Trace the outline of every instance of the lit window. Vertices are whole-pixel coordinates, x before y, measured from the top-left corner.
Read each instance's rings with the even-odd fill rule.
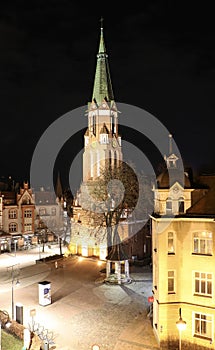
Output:
[[[175,293],[175,272],[174,270],[170,270],[169,272],[168,270],[168,293]]]
[[[204,231],[202,232],[198,232],[194,233],[193,242],[193,252],[197,254],[202,254],[211,255],[212,253],[212,234],[213,233]]]
[[[206,338],[210,340],[212,340],[212,315],[208,315],[199,313],[194,313],[194,336],[197,336]]]
[[[17,210],[16,209],[12,209],[10,210],[9,211],[9,219],[16,219],[17,217]]]
[[[168,254],[173,254],[175,253],[174,240],[174,233],[172,232],[168,232]]]
[[[24,226],[24,232],[27,232],[32,231],[32,224],[28,223],[25,223]]]
[[[212,296],[212,275],[211,273],[195,272],[195,294],[204,294],[210,296]]]

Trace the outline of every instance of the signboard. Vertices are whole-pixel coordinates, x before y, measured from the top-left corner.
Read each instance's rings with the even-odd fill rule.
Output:
[[[51,283],[48,281],[43,281],[38,283],[39,291],[39,303],[40,305],[45,306],[51,304]]]

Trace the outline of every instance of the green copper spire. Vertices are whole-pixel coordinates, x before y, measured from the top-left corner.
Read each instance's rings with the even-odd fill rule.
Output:
[[[94,83],[93,94],[92,99],[96,101],[99,106],[104,99],[105,99],[109,102],[113,100],[114,100],[113,92],[111,82],[109,67],[108,62],[108,56],[106,53],[103,31],[103,19],[101,19],[101,31],[100,38],[99,51],[97,55],[97,61],[95,77]]]

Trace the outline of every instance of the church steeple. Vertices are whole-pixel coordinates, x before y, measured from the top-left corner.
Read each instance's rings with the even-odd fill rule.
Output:
[[[108,55],[107,55],[105,46],[103,30],[103,20],[101,20],[100,37],[99,50],[97,56],[97,61],[95,77],[94,82],[93,93],[92,100],[96,102],[98,106],[102,103],[103,100],[110,102],[114,100],[114,98],[111,81],[108,60]]]
[[[96,179],[100,174],[101,169],[108,165],[110,167],[118,166],[122,160],[121,137],[118,133],[118,110],[114,99],[108,62],[108,55],[107,55],[104,41],[103,28],[103,22],[101,21],[99,49],[97,56],[97,60],[93,92],[92,101],[88,103],[88,128],[85,133],[84,138],[85,149],[83,155],[83,182]]]

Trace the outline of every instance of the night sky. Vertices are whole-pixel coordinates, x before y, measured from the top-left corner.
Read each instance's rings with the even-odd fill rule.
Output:
[[[73,109],[85,105],[91,100],[100,31],[100,17],[104,17],[104,33],[115,99],[116,102],[130,104],[142,108],[158,118],[172,134],[182,155],[185,167],[192,167],[195,172],[215,172],[214,145],[214,130],[213,123],[215,107],[215,37],[213,11],[206,2],[197,3],[178,1],[155,1],[151,0],[133,3],[118,10],[112,2],[102,2],[99,7],[90,1],[87,5],[68,0],[52,0],[20,1],[4,1],[0,3],[0,96],[1,130],[0,144],[1,156],[0,175],[11,176],[19,181],[29,180],[29,171],[33,152],[40,137],[53,121]],[[71,142],[62,154],[60,164],[68,168],[72,158],[82,145],[82,137]],[[140,146],[145,148],[146,153],[150,159],[150,148],[142,138],[138,140]]]

